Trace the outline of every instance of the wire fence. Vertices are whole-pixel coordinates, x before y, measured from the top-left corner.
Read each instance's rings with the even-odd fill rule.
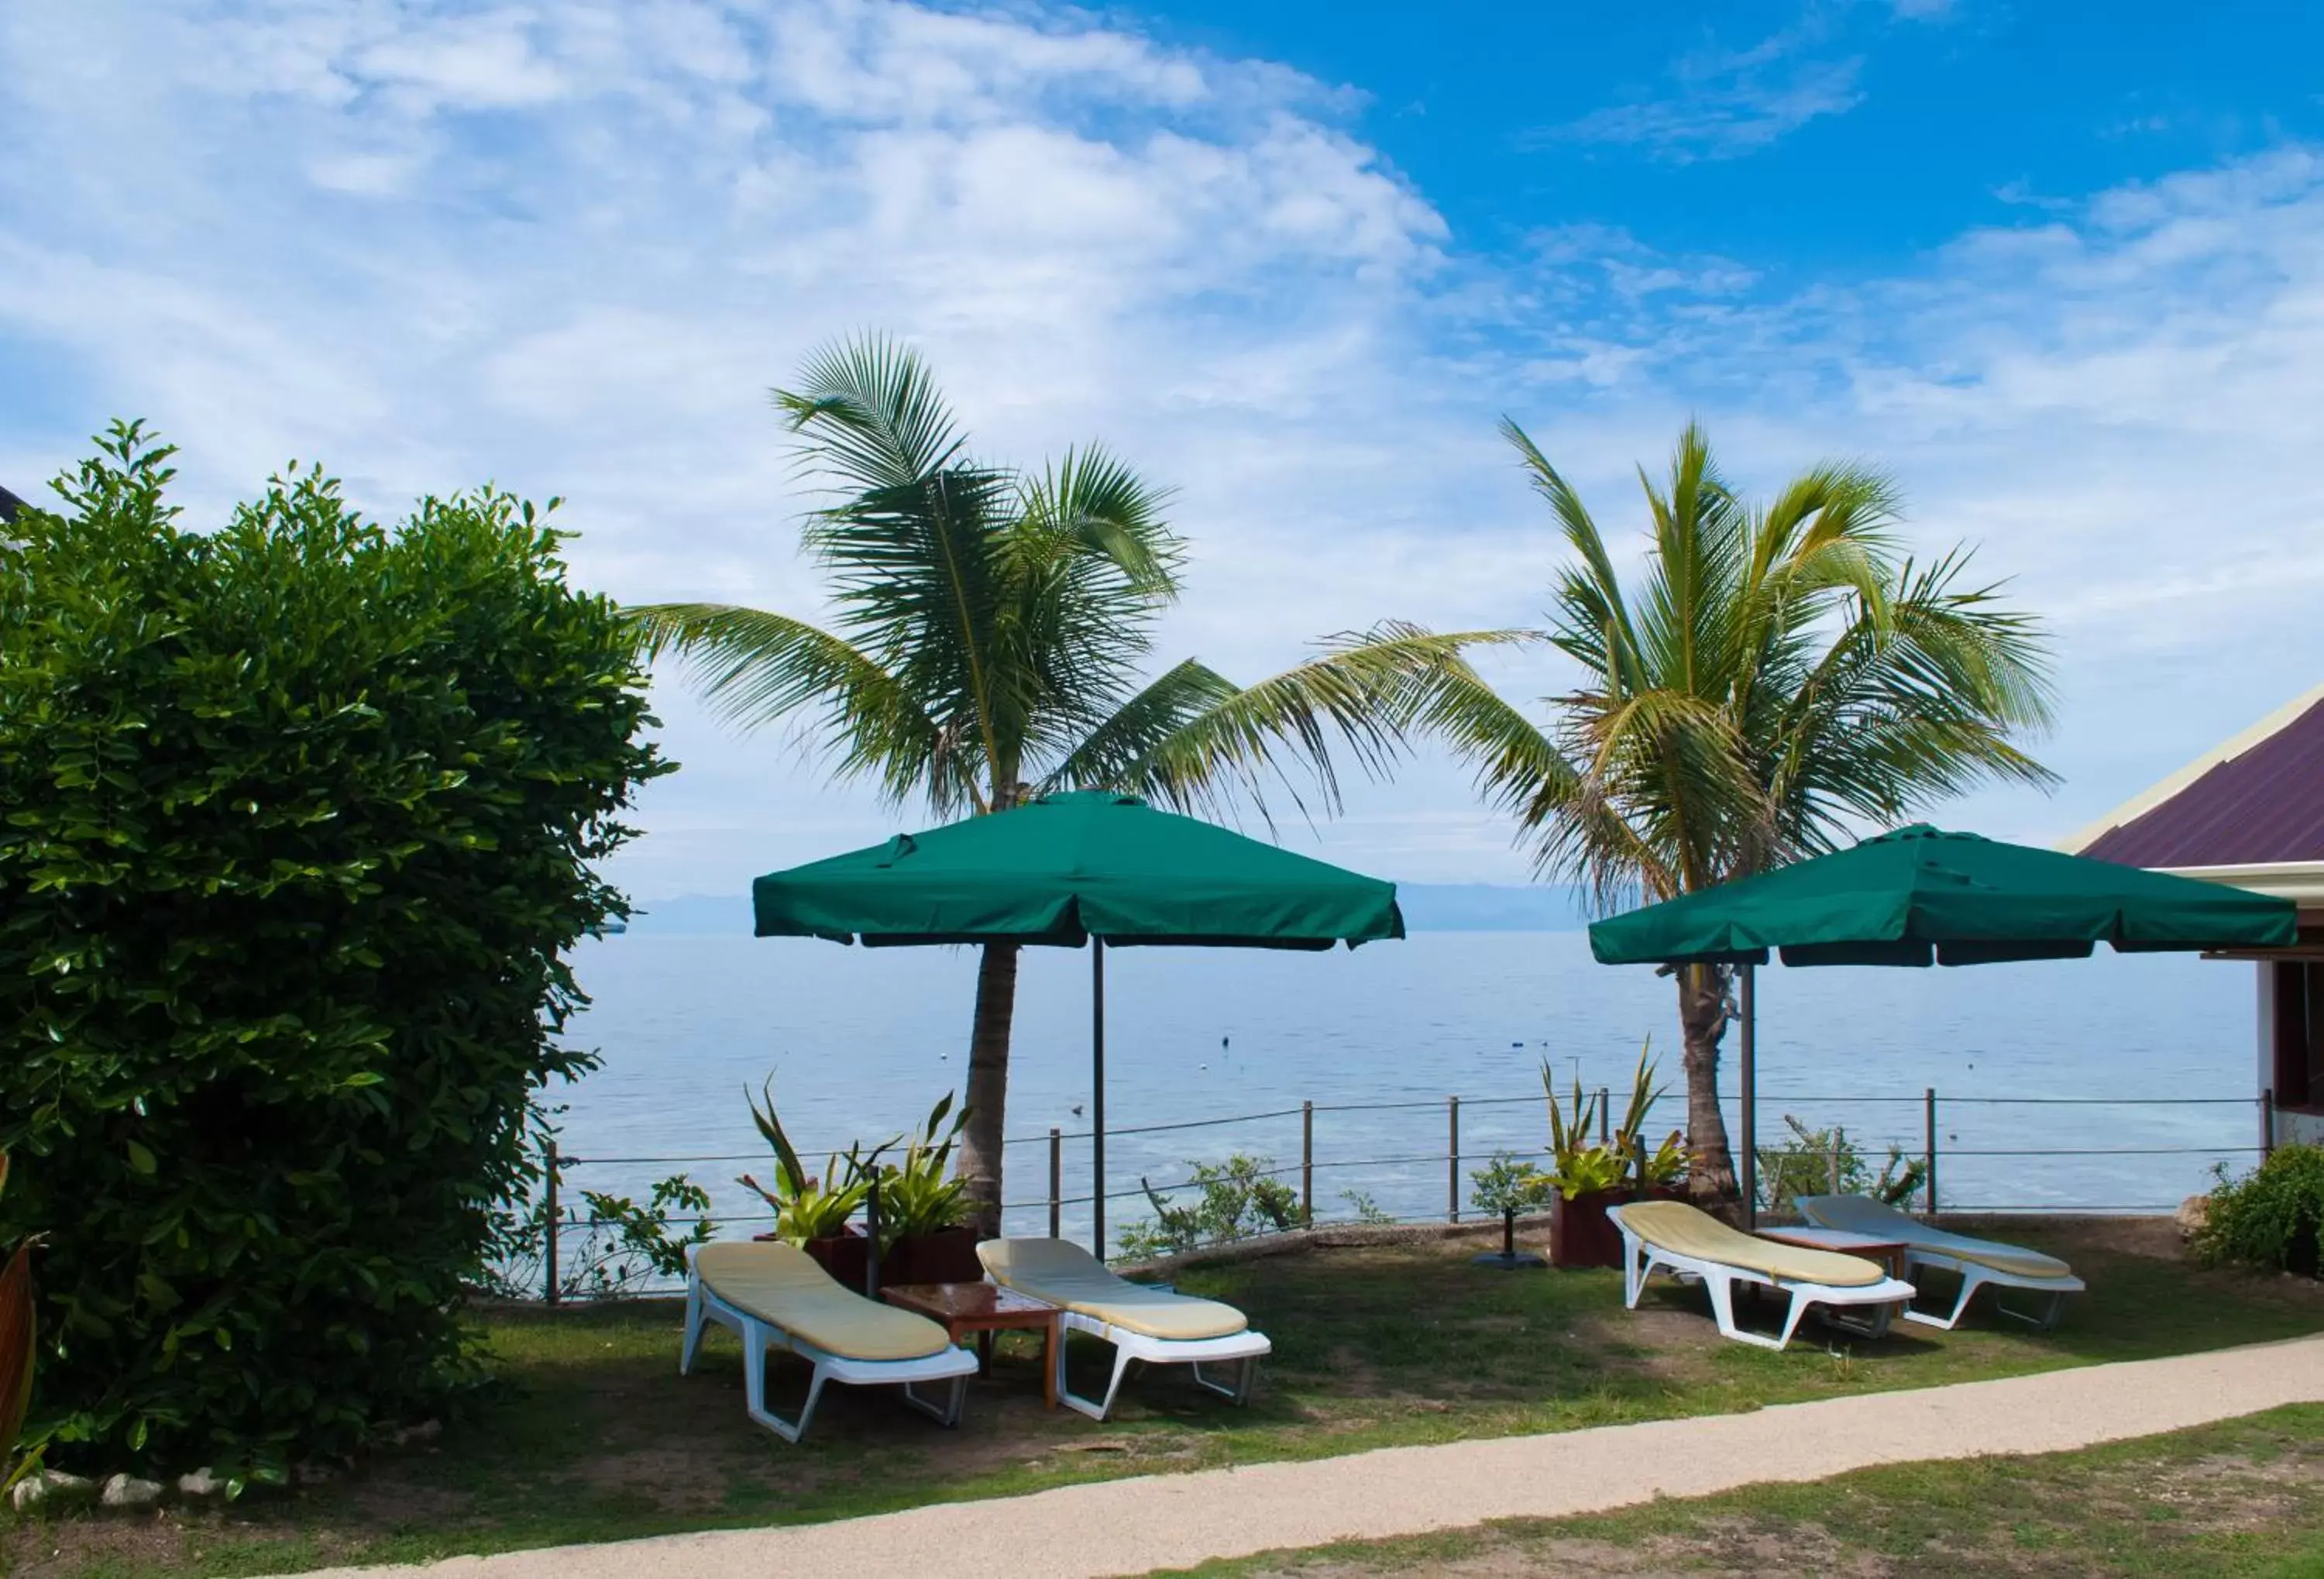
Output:
[[[1751,1147],[1764,1194],[1770,1177],[1825,1181],[1836,1191],[1856,1167],[1901,1168],[1911,1182],[1904,1202],[1926,1214],[2055,1212],[2128,1214],[2170,1212],[2176,1199],[2091,1198],[2088,1188],[2055,1187],[2010,1199],[1994,1190],[2003,1177],[2030,1179],[2026,1168],[2000,1170],[1978,1165],[2122,1159],[2143,1185],[2157,1177],[2151,1159],[2179,1159],[2227,1166],[2264,1155],[2273,1122],[2270,1096],[1942,1096],[1932,1087],[1916,1095],[1784,1095],[1763,1105],[1794,1111],[1904,1111],[1904,1123],[1883,1122],[1863,1131],[1794,1129],[1792,1141],[1820,1132],[1821,1144],[1771,1143],[1763,1129]],[[1243,1178],[1296,1182],[1296,1222],[1462,1222],[1473,1169],[1498,1159],[1539,1164],[1550,1150],[1513,1139],[1506,1123],[1478,1125],[1474,1115],[1543,1103],[1537,1091],[1525,1095],[1302,1103],[1215,1117],[1105,1130],[1108,1144],[1239,1129]],[[525,1264],[503,1269],[504,1292],[534,1288],[551,1302],[598,1293],[657,1293],[676,1286],[673,1268],[639,1270],[637,1244],[622,1232],[647,1215],[668,1230],[767,1232],[778,1220],[772,1210],[629,1213],[609,1217],[572,1204],[576,1186],[586,1201],[614,1199],[615,1170],[770,1163],[768,1150],[650,1155],[562,1153],[552,1140],[544,1150],[542,1196],[528,1206],[534,1239]],[[1056,1129],[1003,1139],[1004,1158],[1035,1148],[1046,1153],[1046,1191],[1002,1203],[1004,1229],[1102,1240],[1115,1203],[1164,1201],[1207,1182],[1196,1172],[1156,1185],[1143,1170],[1135,1182],[1074,1183],[1067,1148],[1095,1140],[1094,1131]],[[1438,1114],[1424,1131],[1418,1121],[1392,1126],[1398,1145],[1364,1155],[1319,1155],[1318,1119],[1367,1114],[1364,1135],[1379,1135],[1379,1114]],[[2254,1117],[2248,1146],[2166,1135],[2129,1137],[2152,1143],[2103,1143],[2135,1116],[2170,1127],[2173,1113],[2214,1127],[2242,1108]],[[1989,1114],[2024,1109],[2035,1133],[1996,1136],[2010,1144],[1961,1144],[1958,1109]],[[1265,1152],[1243,1152],[1252,1129],[1297,1120],[1296,1162],[1277,1162],[1280,1141],[1256,1140]],[[1610,1140],[1609,1091],[1596,1092],[1597,1140]],[[1365,1186],[1318,1201],[1318,1179],[1335,1185],[1352,1174]],[[1957,1171],[1972,1181],[1966,1196],[1953,1193]],[[1739,1160],[1745,1139],[1729,1125]],[[800,1156],[825,1156],[825,1149],[799,1147]],[[1643,1168],[1643,1158],[1623,1159],[1626,1168]]]

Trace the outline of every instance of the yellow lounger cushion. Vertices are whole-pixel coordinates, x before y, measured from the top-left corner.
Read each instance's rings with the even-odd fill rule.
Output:
[[[1081,1247],[1055,1239],[1005,1239],[987,1242],[977,1247],[984,1266],[997,1282],[1019,1292],[1136,1334],[1165,1340],[1186,1341],[1222,1337],[1245,1331],[1249,1323],[1241,1312],[1223,1303],[1141,1286],[1115,1276]]]
[[[1804,1198],[1800,1204],[1803,1214],[1825,1226],[1894,1241],[2009,1275],[2037,1279],[2064,1279],[2073,1276],[2070,1265],[2061,1260],[2014,1245],[1958,1234],[1933,1227],[1868,1197],[1849,1195],[1828,1195]]]
[[[704,1285],[724,1302],[835,1356],[861,1361],[904,1361],[938,1354],[951,1345],[945,1329],[930,1320],[894,1307],[874,1302],[846,1289],[802,1251],[787,1244],[772,1242],[722,1242],[705,1245],[696,1255],[695,1270]]]
[[[1740,1233],[1683,1202],[1650,1201],[1623,1206],[1622,1223],[1649,1244],[1679,1255],[1756,1271],[1779,1279],[1842,1288],[1867,1287],[1882,1282],[1888,1275],[1879,1264],[1859,1257],[1782,1244]]]

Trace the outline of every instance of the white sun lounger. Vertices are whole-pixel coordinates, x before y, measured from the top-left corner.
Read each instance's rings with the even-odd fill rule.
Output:
[[[1871,1235],[1904,1244],[1908,1271],[1928,1267],[1955,1272],[1960,1278],[1959,1292],[1950,1314],[1943,1316],[1905,1308],[1904,1318],[1946,1330],[1956,1327],[1978,1289],[1991,1284],[1997,1290],[1995,1307],[2005,1315],[2047,1331],[2058,1323],[2066,1296],[2086,1291],[2086,1285],[2061,1260],[2004,1242],[1974,1238],[1944,1231],[1860,1195],[1828,1195],[1800,1197],[1795,1204],[1803,1215],[1817,1225]],[[2024,1289],[2049,1296],[2036,1313],[2014,1309],[2001,1300],[2000,1289]]]
[[[1117,1355],[1104,1399],[1093,1401],[1073,1393],[1066,1383],[1065,1344],[1056,1346],[1056,1394],[1066,1405],[1097,1420],[1107,1418],[1131,1362],[1189,1365],[1197,1384],[1240,1405],[1248,1402],[1259,1359],[1272,1352],[1269,1339],[1249,1329],[1247,1317],[1231,1306],[1129,1281],[1115,1275],[1082,1247],[1056,1239],[1001,1239],[982,1242],[977,1251],[991,1280],[1062,1308],[1065,1330],[1092,1334],[1113,1345]],[[1231,1362],[1238,1368],[1231,1385],[1204,1377],[1203,1367]]]
[[[863,1297],[845,1288],[801,1251],[786,1243],[715,1242],[688,1248],[687,1310],[679,1373],[688,1374],[696,1357],[706,1321],[734,1330],[744,1344],[747,1412],[752,1418],[793,1444],[806,1432],[826,1380],[856,1385],[901,1384],[906,1401],[949,1427],[958,1422],[968,1378],[978,1370],[974,1354],[952,1344],[944,1327],[922,1316]],[[765,1381],[766,1360],[770,1348],[788,1349],[813,1367],[806,1400],[795,1421],[785,1421],[767,1407]],[[950,1380],[949,1394],[940,1405],[916,1395],[915,1383]]]
[[[1625,1306],[1635,1310],[1648,1276],[1658,1267],[1676,1275],[1700,1279],[1707,1291],[1720,1332],[1729,1339],[1776,1350],[1784,1348],[1809,1307],[1845,1307],[1903,1304],[1914,1295],[1912,1284],[1891,1278],[1877,1263],[1858,1257],[1784,1245],[1743,1233],[1680,1201],[1650,1201],[1611,1207],[1607,1212],[1624,1237]],[[1789,1304],[1780,1336],[1772,1338],[1740,1328],[1734,1319],[1733,1290],[1738,1284],[1767,1288],[1789,1295]]]

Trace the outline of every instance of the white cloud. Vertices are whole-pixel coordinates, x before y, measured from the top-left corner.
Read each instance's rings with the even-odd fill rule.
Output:
[[[1653,236],[1577,226],[1499,256],[1472,252],[1351,127],[1351,95],[1274,66],[1180,50],[1079,13],[973,12],[862,0],[576,0],[552,5],[31,0],[0,11],[0,345],[70,374],[9,391],[0,479],[28,494],[115,412],[147,414],[183,446],[188,502],[213,509],[292,456],[332,461],[375,509],[477,479],[569,498],[580,573],[623,597],[736,596],[812,614],[818,588],[791,549],[800,498],[764,396],[813,346],[853,328],[889,328],[926,348],[984,448],[1019,460],[1101,436],[1180,492],[1176,517],[1196,543],[1192,585],[1162,643],[1252,677],[1296,660],[1313,637],[1394,614],[1454,627],[1536,618],[1557,550],[1490,427],[1503,409],[1521,419],[1613,525],[1637,521],[1632,462],[1657,463],[1680,420],[1698,411],[1745,479],[1763,485],[1826,452],[1869,455],[1900,473],[1926,541],[1983,540],[1982,564],[2058,621],[2068,713],[2051,755],[2072,778],[2060,802],[1991,797],[1947,817],[2006,832],[2061,832],[2311,681],[2324,652],[2311,614],[2324,575],[2312,421],[2324,384],[2324,161],[2303,148],[2048,205],[2027,226],[1962,235],[1897,279],[1830,279],[1785,295],[1742,262],[1660,251]],[[882,831],[888,817],[855,790],[828,789],[782,740],[734,742],[674,689],[661,702],[685,772],[653,787],[628,879],[646,896],[702,889]],[[1512,878],[1523,869],[1453,769],[1423,764],[1389,787],[1359,789],[1323,847],[1410,878]],[[1799,49],[1780,40],[1697,60],[1676,81],[1696,97],[1748,93],[1669,145],[1703,150],[1799,117]],[[1550,695],[1562,677],[1540,655],[1499,660],[1512,695]]]
[[[1835,27],[1828,14],[1812,8],[1794,23],[1739,51],[1709,45],[1683,55],[1670,67],[1671,87],[1660,94],[1604,106],[1536,134],[1536,142],[1636,146],[1673,162],[1734,158],[1758,151],[1819,117],[1844,114],[1863,100],[1858,82],[1864,62],[1861,54],[1831,53]]]

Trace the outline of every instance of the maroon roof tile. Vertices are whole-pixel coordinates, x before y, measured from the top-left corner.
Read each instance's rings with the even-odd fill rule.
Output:
[[[2324,861],[2324,702],[2319,702],[2256,744],[2210,769],[2174,795],[2082,847],[2081,854],[2137,866],[2172,868]]]

